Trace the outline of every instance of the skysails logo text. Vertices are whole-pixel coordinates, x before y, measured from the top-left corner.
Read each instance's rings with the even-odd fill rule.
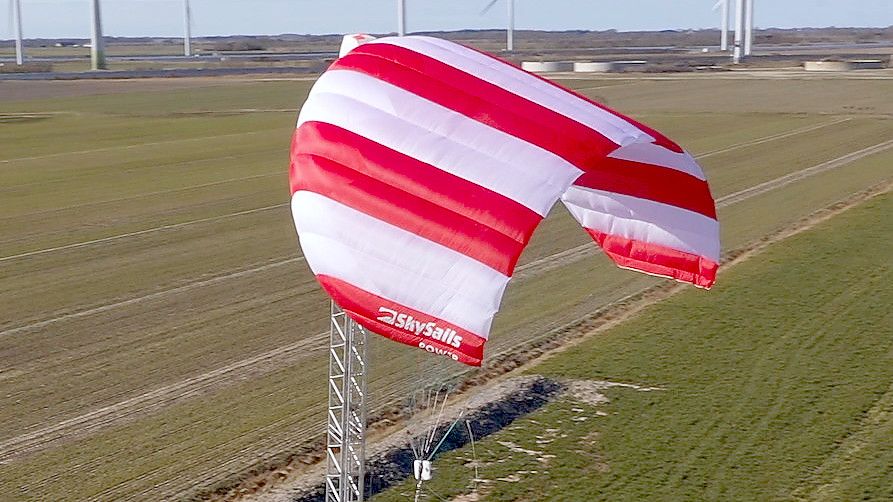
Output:
[[[377,316],[377,320],[414,334],[418,336],[425,336],[459,349],[461,345],[462,337],[454,329],[439,327],[436,322],[424,322],[416,319],[411,315],[403,313],[384,307],[379,307],[379,313],[384,315]]]

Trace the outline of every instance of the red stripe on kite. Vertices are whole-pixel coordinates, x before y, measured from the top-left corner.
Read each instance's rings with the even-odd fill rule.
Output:
[[[575,181],[574,185],[636,197],[670,205],[696,212],[716,220],[716,209],[707,182],[684,172],[661,166],[608,157],[594,170],[586,172]]]
[[[562,114],[526,99],[498,86],[425,55],[400,47],[388,44],[367,44],[359,47],[333,64],[331,68],[357,71],[386,82],[482,123],[552,152],[585,172],[619,146],[597,131]]]
[[[613,261],[622,267],[637,270],[651,274],[675,279],[682,282],[690,283],[696,286],[708,289],[715,283],[718,267],[717,263],[705,257],[659,245],[630,239],[593,230],[586,228],[587,231]]]
[[[368,139],[338,126],[321,122],[305,122],[294,133],[292,144],[292,157],[299,154],[312,154],[355,169],[372,178],[422,198],[491,228],[524,245],[528,242],[533,231],[543,218],[538,213],[510,198]],[[297,190],[295,183],[301,174],[293,163],[290,175],[292,194]]]
[[[483,355],[483,347],[485,339],[446,321],[386,299],[331,276],[318,275],[317,279],[332,298],[348,315],[363,327],[400,343],[417,347],[428,352],[446,356],[468,365],[480,366]]]
[[[399,189],[368,176],[355,169],[362,166],[348,167],[326,158],[310,153],[296,153],[292,159],[294,174],[292,185],[294,191],[306,190],[329,198],[370,216],[442,245],[482,263],[507,276],[511,276],[524,244],[515,240],[496,230],[416,195]]]
[[[612,109],[607,106],[569,88],[565,87],[538,74],[524,70],[497,57],[472,47],[462,45],[465,47],[501,64],[505,65],[516,71],[522,71],[553,87],[557,88],[632,124],[642,131],[648,134],[654,138],[656,144],[676,153],[684,153],[684,150],[676,143],[654,129]]]

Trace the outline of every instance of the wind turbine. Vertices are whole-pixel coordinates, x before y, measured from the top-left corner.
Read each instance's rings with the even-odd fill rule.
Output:
[[[187,58],[192,55],[191,46],[191,12],[189,0],[184,0],[184,54]]]
[[[21,15],[21,5],[20,0],[9,0],[10,16],[10,24],[15,23],[15,37],[16,59],[16,65],[22,65],[24,61],[22,26]]]
[[[515,21],[514,6],[515,0],[507,0],[507,14],[508,20],[506,44],[506,51],[513,51],[513,36]],[[491,0],[481,12],[480,14],[482,15],[489,11],[497,2],[499,0]]]
[[[729,14],[729,0],[718,0],[716,4],[712,7],[714,11],[721,7],[721,34],[720,51],[727,51],[728,49]]]
[[[106,65],[104,49],[104,39],[102,34],[100,5],[99,0],[91,0],[92,19],[91,40],[91,61],[93,70],[106,69]]]
[[[397,32],[398,36],[406,36],[406,9],[405,0],[397,0],[397,14],[398,28]]]

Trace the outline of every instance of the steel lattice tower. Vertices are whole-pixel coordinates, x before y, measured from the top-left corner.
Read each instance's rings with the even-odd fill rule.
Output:
[[[330,360],[328,398],[326,502],[360,502],[364,500],[366,404],[367,347],[365,330],[342,311],[336,304],[332,301],[329,356]]]

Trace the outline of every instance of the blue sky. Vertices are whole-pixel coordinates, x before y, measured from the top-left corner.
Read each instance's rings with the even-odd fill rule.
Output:
[[[194,18],[193,35],[309,33],[386,32],[396,30],[395,0],[191,0]],[[711,10],[714,0],[516,0],[517,28],[550,30],[587,29],[648,30],[717,27],[720,16]],[[893,26],[893,0],[756,0],[755,22],[758,27]],[[182,0],[102,0],[105,34],[117,36],[180,36],[182,32]],[[407,23],[409,31],[472,29],[505,26],[505,0],[501,0],[486,16],[478,14],[488,0],[406,0],[408,7]],[[22,0],[25,37],[89,37],[89,10],[87,0]],[[7,0],[0,0],[0,38],[11,38]]]

